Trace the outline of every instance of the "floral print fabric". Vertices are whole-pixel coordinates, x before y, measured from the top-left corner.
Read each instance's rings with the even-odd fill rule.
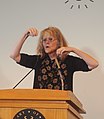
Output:
[[[64,82],[64,88],[67,89],[66,79],[67,75],[67,69],[66,64],[62,63],[64,62],[59,61],[59,64],[61,68],[62,69],[58,69],[56,62],[54,61],[56,60],[52,60],[48,57],[49,58],[45,58],[42,62],[42,64],[39,70],[38,79],[37,79],[39,86],[39,88],[43,89],[41,88],[52,89],[56,89],[60,90],[62,88],[61,84],[62,86],[61,81],[61,80],[60,77],[61,79],[59,72],[59,70],[61,71]]]

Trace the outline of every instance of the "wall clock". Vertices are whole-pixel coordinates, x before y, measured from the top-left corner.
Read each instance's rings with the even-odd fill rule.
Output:
[[[93,0],[65,0],[65,4],[69,4],[70,6],[69,5],[70,9],[74,9],[72,8],[77,7],[79,9],[80,9],[82,5],[82,3],[84,7],[87,8],[88,8],[88,2],[93,3],[95,1]],[[87,3],[86,4],[86,2],[87,2]]]

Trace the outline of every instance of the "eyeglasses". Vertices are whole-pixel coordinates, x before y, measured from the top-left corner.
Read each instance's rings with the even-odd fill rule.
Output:
[[[50,41],[48,42],[52,42],[56,39],[53,37],[46,37],[48,38],[43,38],[42,40],[43,42]]]

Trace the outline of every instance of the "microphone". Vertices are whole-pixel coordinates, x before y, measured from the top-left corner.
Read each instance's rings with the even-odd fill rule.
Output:
[[[62,74],[60,69],[61,69],[57,58],[55,58],[55,61],[58,67],[58,71],[61,79],[62,90],[64,90],[64,83]]]

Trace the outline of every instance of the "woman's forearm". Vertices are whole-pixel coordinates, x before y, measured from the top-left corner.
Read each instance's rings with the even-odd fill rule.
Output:
[[[62,47],[58,49],[57,52],[58,57],[59,56],[65,54],[63,53],[68,53],[73,52],[74,53],[84,60],[87,64],[89,68],[89,69],[93,69],[97,67],[98,65],[98,61],[93,58],[93,57],[82,51],[76,48],[72,47]]]
[[[10,56],[11,58],[17,62],[19,62],[21,58],[20,53],[22,47],[24,43],[28,36],[28,34],[24,34],[21,39],[20,39],[16,45],[15,49],[13,51]]]
[[[11,54],[10,57],[16,61],[17,62],[19,62],[21,58],[20,52],[23,45],[25,41],[28,37],[28,36],[32,36],[33,37],[38,35],[38,32],[36,28],[29,28],[24,34],[22,37],[18,42],[15,48]]]

